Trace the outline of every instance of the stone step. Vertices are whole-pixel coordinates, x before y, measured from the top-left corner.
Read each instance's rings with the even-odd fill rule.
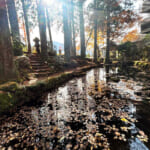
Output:
[[[42,66],[48,66],[42,62],[34,62],[30,63],[31,65],[32,66],[39,66],[37,65]]]
[[[40,60],[30,60],[31,65],[33,63],[44,63]]]
[[[32,67],[33,73],[34,73],[36,77],[46,77],[50,75],[50,69],[47,64],[44,63],[39,55],[35,54],[35,55],[30,56],[30,63]]]
[[[41,68],[39,69],[33,69],[33,71],[37,73],[42,72],[50,72],[50,68],[46,68],[42,69]]]
[[[32,59],[33,58],[41,58],[41,57],[37,55],[33,55],[29,57]]]
[[[36,58],[30,58],[30,60],[39,61],[40,60],[41,61],[43,59],[36,57],[38,58],[34,57]]]
[[[34,65],[36,66],[32,66],[33,71],[34,70],[39,69],[45,69],[50,68],[46,65],[40,65],[42,66]]]
[[[31,66],[45,66],[45,64],[43,63],[31,63]],[[46,64],[46,66],[47,66],[47,65]]]
[[[39,72],[41,73],[35,73],[35,76],[38,77],[47,77],[52,73],[46,72],[41,72],[43,73]]]
[[[32,58],[34,59],[29,59],[32,61],[43,61],[39,58]]]

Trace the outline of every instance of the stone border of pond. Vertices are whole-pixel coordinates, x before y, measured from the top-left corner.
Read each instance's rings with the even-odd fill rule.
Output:
[[[73,70],[61,72],[48,77],[47,78],[39,79],[35,82],[32,84],[25,84],[21,85],[15,82],[9,82],[2,85],[0,85],[0,115],[7,115],[13,113],[15,109],[19,106],[21,106],[27,103],[35,103],[35,100],[38,100],[41,96],[42,98],[43,93],[54,90],[73,78],[76,77],[80,77],[85,75],[86,71],[87,71],[93,68],[100,67],[103,65],[92,64],[94,65],[89,65],[81,67],[79,67]]]

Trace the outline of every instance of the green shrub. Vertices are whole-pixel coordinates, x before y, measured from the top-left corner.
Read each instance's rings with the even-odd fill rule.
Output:
[[[21,56],[23,54],[23,50],[24,44],[21,42],[17,40],[14,40],[13,43],[13,48],[14,56]]]
[[[119,45],[118,49],[120,54],[121,54],[121,59],[124,58],[126,58],[126,60],[136,60],[138,55],[138,49],[135,43],[129,42],[129,41],[124,43],[120,45]]]

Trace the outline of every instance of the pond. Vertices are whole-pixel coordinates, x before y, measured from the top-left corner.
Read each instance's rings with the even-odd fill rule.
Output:
[[[97,150],[101,149],[108,150],[150,150],[150,144],[149,140],[150,134],[150,110],[147,104],[142,103],[142,97],[134,94],[143,88],[143,83],[135,81],[125,76],[121,76],[119,82],[113,82],[108,79],[115,74],[117,77],[118,68],[115,68],[108,70],[104,68],[96,68],[87,72],[85,76],[78,78],[74,78],[62,86],[55,90],[46,94],[46,96],[44,93],[42,98],[40,98],[40,102],[35,105],[30,105],[19,108],[17,112],[11,116],[5,117],[1,123],[0,128],[0,149],[5,150],[13,150],[17,149],[32,150],[42,149],[47,150]]]

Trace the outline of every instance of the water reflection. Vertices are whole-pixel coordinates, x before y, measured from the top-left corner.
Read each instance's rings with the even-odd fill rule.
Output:
[[[130,150],[150,150],[137,138],[130,140],[130,145],[129,143],[130,147]]]
[[[70,81],[63,86],[52,92],[48,93],[44,103],[40,106],[26,109],[24,108],[17,114],[12,118],[7,121],[1,128],[0,133],[0,137],[5,140],[11,138],[9,137],[12,133],[10,128],[8,128],[10,121],[12,122],[21,124],[23,132],[19,132],[20,129],[15,130],[20,134],[21,139],[17,140],[13,143],[14,142],[5,142],[8,144],[3,144],[3,142],[0,142],[0,150],[2,146],[7,148],[10,146],[15,149],[15,145],[19,143],[18,141],[22,141],[23,144],[18,144],[18,149],[28,148],[31,149],[35,149],[35,145],[37,149],[71,150],[72,149],[76,150],[80,149],[91,150],[103,149],[108,150],[109,148],[113,150],[146,150],[148,149],[145,144],[141,141],[139,133],[140,129],[136,127],[136,107],[132,102],[128,102],[127,99],[132,99],[135,90],[138,90],[142,87],[138,87],[135,82],[131,81],[122,80],[118,83],[109,82],[109,77],[113,74],[117,74],[118,70],[117,68],[109,68],[108,66],[105,68],[97,68],[87,72],[85,76],[80,78],[76,78]],[[17,120],[22,114],[25,119],[29,117],[28,121],[26,126],[21,122]],[[127,98],[128,94],[130,96]]]
[[[88,72],[86,76],[78,79],[71,80],[68,84],[63,87],[59,88],[57,92],[51,93],[49,95],[48,102],[50,102],[53,98],[53,104],[56,100],[59,104],[56,106],[60,108],[55,110],[56,117],[58,121],[57,124],[59,128],[63,131],[65,131],[61,134],[65,135],[66,129],[65,130],[67,122],[71,127],[72,125],[77,123],[76,127],[81,125],[81,128],[86,129],[88,129],[91,133],[93,129],[94,130],[98,132],[99,127],[96,122],[96,118],[97,104],[95,100],[89,95],[89,91],[92,89],[96,92],[102,92],[102,88],[104,88],[109,81],[110,72],[111,73],[117,73],[117,69],[112,69],[110,70],[108,66],[105,73],[104,68],[100,69],[95,69]],[[139,129],[138,129],[134,123],[132,123],[130,127],[131,129],[131,136],[135,137],[136,138],[130,138],[128,139],[129,149],[134,150],[132,149],[137,149],[142,150],[142,148],[146,148],[147,147],[134,136],[137,134]],[[129,87],[125,81],[120,81],[115,87],[123,96],[124,94],[123,92],[127,92],[125,94],[130,94],[130,95],[131,100],[134,95],[134,89],[130,88],[136,85],[129,81],[130,83],[130,87]],[[136,107],[131,103],[130,103],[126,111],[128,111],[130,117],[135,119]],[[85,127],[83,124],[79,124],[81,118],[82,119],[85,125]],[[73,124],[69,124],[69,122],[73,122]],[[140,89],[141,87],[140,88],[136,87],[137,88],[135,89]],[[70,128],[74,129],[74,126]],[[54,97],[55,93],[57,95]],[[86,121],[85,119],[84,121],[85,117],[86,115]],[[142,144],[139,146],[140,142]],[[112,84],[113,86],[114,88],[114,84]],[[126,147],[127,149],[127,146],[123,146]]]
[[[140,101],[143,99],[139,96],[138,96],[134,93],[137,93],[135,92],[141,90],[143,86],[139,86],[138,82],[136,82],[132,80],[121,79],[117,84],[115,83],[111,83],[112,88],[113,88],[117,89],[124,99],[125,97],[132,100]]]

